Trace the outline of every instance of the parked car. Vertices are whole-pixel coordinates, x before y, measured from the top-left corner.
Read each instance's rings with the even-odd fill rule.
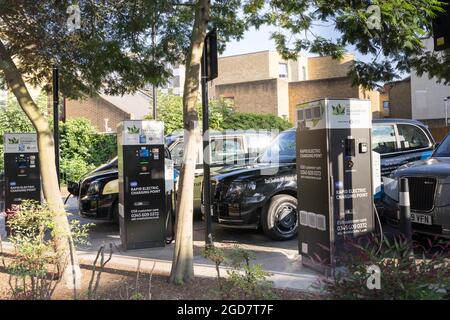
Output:
[[[109,162],[97,168],[83,177],[79,182],[72,182],[68,184],[68,191],[73,195],[78,197],[79,209],[81,214],[92,218],[115,219],[118,213],[118,180],[117,157]],[[251,162],[269,145],[273,138],[272,132],[261,130],[256,132],[241,131],[225,132],[213,132],[210,134],[211,164],[211,171],[213,172],[226,166],[238,163],[247,163]],[[180,170],[183,158],[184,146],[183,136],[178,134],[166,136],[166,158],[171,158],[174,162],[174,166],[176,171]],[[199,152],[196,165],[194,187],[194,209],[200,214],[201,196],[201,186],[203,178],[203,152]]]
[[[383,201],[385,206],[384,216],[388,218],[393,223],[397,224],[399,220],[398,191],[398,182],[400,178],[408,178],[412,227],[414,232],[419,233],[442,237],[450,239],[450,135],[448,135],[438,146],[430,159],[417,161],[401,166],[388,177],[389,186]]]
[[[92,218],[96,218],[112,220],[118,223],[118,192],[119,188],[118,183],[118,159],[116,157],[107,163],[95,169],[81,178],[80,182],[68,182],[68,192],[78,198],[79,213],[83,215]],[[170,158],[170,151],[166,147],[165,154],[165,158]]]
[[[253,162],[259,155],[271,142],[275,136],[272,132],[264,130],[253,131],[210,132],[210,140],[211,160],[210,169],[212,173],[220,170],[225,167],[237,164],[248,164]],[[194,211],[200,215],[201,209],[201,197],[203,177],[203,146],[198,153],[198,157],[196,161],[195,177],[194,184]],[[184,142],[182,134],[174,137],[168,137],[173,143],[168,142],[175,168],[180,169],[183,160],[184,150]]]
[[[285,240],[294,237],[297,231],[297,189],[296,156],[295,148],[296,142],[296,132],[294,128],[281,133],[265,151],[250,165],[229,167],[218,172],[212,178],[212,202],[213,220],[222,225],[233,227],[261,228],[271,238],[277,240]],[[372,132],[372,150],[381,154],[381,169],[382,175],[388,175],[399,166],[411,161],[429,157],[434,149],[434,140],[425,126],[418,121],[389,119],[390,120],[374,120]],[[380,193],[376,197],[381,198]]]

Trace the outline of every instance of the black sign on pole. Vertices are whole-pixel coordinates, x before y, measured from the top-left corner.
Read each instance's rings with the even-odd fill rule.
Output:
[[[433,21],[433,26],[434,48],[435,51],[439,51],[447,49],[450,49],[450,0],[443,0],[446,4],[444,7],[445,12],[438,15]]]
[[[217,37],[216,30],[214,29],[208,33],[205,39],[204,48],[202,59],[202,75],[201,79],[202,91],[202,114],[203,142],[204,157],[203,158],[203,197],[205,213],[206,232],[205,235],[205,246],[213,246],[212,231],[211,202],[211,196],[210,187],[211,183],[210,174],[210,155],[211,153],[209,149],[209,113],[208,90],[207,82],[215,79],[218,75],[217,46]]]
[[[53,72],[52,76],[53,80],[53,132],[54,136],[55,158],[55,162],[58,180],[58,184],[60,180],[60,161],[59,138],[59,70],[57,67],[53,67]]]
[[[204,49],[203,56],[205,60],[203,65],[206,66],[204,74],[206,77],[206,81],[210,81],[218,77],[218,64],[217,41],[217,34],[216,29],[214,29],[208,33],[205,38]]]

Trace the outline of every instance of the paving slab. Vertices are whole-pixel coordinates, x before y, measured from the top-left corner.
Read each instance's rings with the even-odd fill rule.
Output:
[[[298,290],[317,290],[312,287],[319,281],[321,275],[313,270],[303,267],[301,263],[301,257],[298,253],[297,240],[281,241],[274,241],[267,238],[260,230],[230,229],[214,225],[214,246],[221,248],[226,252],[231,251],[235,246],[250,251],[253,255],[253,263],[262,265],[264,269],[271,274],[270,278],[276,288],[286,288]],[[118,226],[110,222],[91,219],[79,216],[76,198],[70,198],[68,202],[68,209],[72,214],[70,219],[78,219],[82,223],[95,223],[91,230],[89,240],[91,245],[85,246],[78,246],[78,252],[81,262],[92,265],[97,252],[101,245],[105,245],[106,249],[112,243],[114,252],[112,260],[108,265],[130,271],[135,271],[140,259],[142,271],[149,272],[154,268],[154,272],[169,274],[170,272],[174,243],[167,245],[163,248],[154,248],[124,251],[121,245]],[[203,221],[195,221],[194,226],[194,271],[196,276],[209,277],[216,277],[216,272],[214,264],[202,256],[202,251],[204,247],[205,229]],[[221,275],[226,276],[227,267],[221,267]]]
[[[262,265],[263,269],[270,274],[269,280],[273,281],[274,287],[304,291],[317,291],[316,285],[322,276],[318,273],[302,266],[301,257],[298,252],[296,239],[288,241],[274,241],[269,239],[261,232],[257,230],[231,229],[214,225],[214,243],[216,247],[223,249],[225,253],[229,253],[237,246],[248,251],[253,254],[252,263]],[[109,252],[109,246],[112,245],[113,253],[111,261],[105,267],[128,271],[136,271],[139,263],[141,272],[169,275],[173,253],[174,243],[169,244],[162,248],[153,248],[123,251],[121,243],[118,226],[111,222],[82,217],[78,213],[77,202],[76,198],[69,198],[67,205],[70,220],[78,220],[83,224],[89,223],[93,224],[89,234],[89,245],[77,245],[77,252],[80,264],[92,267],[98,251],[101,246],[105,246],[105,257]],[[214,278],[216,274],[215,264],[202,256],[202,251],[204,247],[205,229],[203,221],[195,221],[194,226],[194,272],[195,276]],[[3,251],[12,252],[13,248],[12,244],[6,238],[3,242]],[[221,276],[227,276],[228,267],[220,266]]]

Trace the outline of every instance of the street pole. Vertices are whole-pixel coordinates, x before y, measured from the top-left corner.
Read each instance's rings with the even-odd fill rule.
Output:
[[[56,169],[58,180],[58,185],[60,182],[60,161],[59,138],[59,71],[58,67],[54,66],[52,75],[53,83],[53,130],[54,138],[55,160]]]
[[[206,232],[205,235],[205,246],[209,247],[213,246],[212,231],[211,202],[210,185],[211,187],[210,170],[210,155],[211,153],[209,147],[209,112],[208,93],[207,82],[208,78],[207,69],[207,52],[205,47],[202,58],[202,66],[201,70],[202,75],[201,79],[202,97],[202,118],[203,140],[203,196],[205,215]]]
[[[450,98],[450,97],[448,97],[444,99],[445,105],[445,118],[446,126],[448,129],[448,101]]]
[[[153,110],[152,112],[154,121],[155,119],[156,121],[157,113],[157,89],[155,85],[152,85],[153,106]],[[152,44],[153,50],[155,50],[156,34],[155,22],[153,22],[152,27]],[[153,60],[155,60],[155,57],[153,53]]]
[[[399,228],[405,239],[407,243],[408,247],[408,255],[414,257],[413,249],[412,232],[411,216],[410,207],[410,199],[408,179],[406,178],[400,178],[399,199],[399,211],[400,215],[399,224]]]

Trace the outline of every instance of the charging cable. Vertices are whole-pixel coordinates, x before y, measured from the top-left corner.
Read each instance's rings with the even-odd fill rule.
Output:
[[[380,242],[379,247],[376,253],[377,255],[380,252],[383,244],[384,239],[384,235],[382,226],[380,217],[375,204],[374,202],[374,207],[375,215],[376,215],[380,230]]]
[[[166,200],[167,208],[166,213],[167,211],[166,218],[166,238],[165,243],[167,244],[171,244],[174,240],[175,233],[174,232],[174,225],[173,212],[172,197],[174,193],[172,192],[171,192],[166,195],[166,199],[168,199],[169,201]]]

